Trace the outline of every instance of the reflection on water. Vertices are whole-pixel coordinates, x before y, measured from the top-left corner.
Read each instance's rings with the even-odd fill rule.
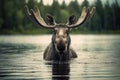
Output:
[[[59,63],[53,63],[52,66],[52,80],[69,80],[69,76],[70,70],[69,62],[61,63],[57,62]]]
[[[70,61],[71,62],[52,62],[44,61],[43,58],[43,53],[45,48],[49,43],[51,39],[51,36],[47,35],[39,36],[20,36],[16,35],[18,36],[0,36],[0,80],[120,80],[120,68],[119,70],[120,64],[119,60],[120,56],[120,35],[73,35],[71,36],[72,40],[72,47],[74,48],[78,55],[78,58]]]

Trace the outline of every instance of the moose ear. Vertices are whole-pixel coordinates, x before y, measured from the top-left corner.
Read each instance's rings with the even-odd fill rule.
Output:
[[[76,22],[76,18],[75,15],[71,15],[69,18],[68,23],[70,25],[75,23]]]
[[[49,14],[46,15],[47,24],[50,25],[55,25],[55,21],[54,17],[53,17]]]

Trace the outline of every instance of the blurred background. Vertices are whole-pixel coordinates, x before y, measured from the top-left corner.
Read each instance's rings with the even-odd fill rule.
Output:
[[[0,80],[120,80],[120,0],[0,0]],[[70,15],[75,14],[77,19],[78,19],[81,14],[81,9],[82,11],[83,6],[91,7],[95,6],[96,7],[96,11],[93,17],[81,26],[76,29],[71,29],[73,30],[69,33],[72,33],[71,38],[71,45],[79,57],[73,60],[72,60],[66,64],[60,64],[59,62],[55,64],[49,61],[45,61],[43,58],[43,54],[45,49],[51,41],[51,36],[53,36],[48,34],[52,33],[52,31],[41,27],[36,25],[29,20],[25,13],[24,7],[27,3],[30,9],[36,7],[34,6],[38,6],[41,12],[41,16],[45,19],[46,14],[48,13],[54,16],[55,19],[57,23],[66,23]],[[40,34],[45,34],[43,35],[38,35]],[[30,35],[25,35],[28,34]],[[101,34],[103,35],[98,35]]]
[[[96,11],[93,17],[83,25],[77,29],[72,30],[71,33],[75,33],[75,34],[79,33],[83,33],[87,34],[92,33],[99,34],[103,33],[104,34],[119,34],[120,32],[120,21],[120,1],[118,0],[0,0],[0,34],[43,34],[47,33],[47,34],[51,33],[51,31],[37,26],[31,22],[25,14],[24,7],[26,3],[30,8],[35,8],[33,7],[38,6],[41,12],[42,17],[45,19],[46,14],[48,13],[52,15],[53,15],[56,20],[57,23],[66,23],[70,15],[74,14],[77,18],[78,19],[81,14],[81,9],[82,11],[83,6],[91,7],[95,6],[96,7]]]

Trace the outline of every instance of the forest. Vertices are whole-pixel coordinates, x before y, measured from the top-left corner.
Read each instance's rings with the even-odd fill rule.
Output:
[[[87,34],[120,34],[120,6],[116,0],[115,1],[114,3],[110,4],[109,0],[105,1],[107,2],[103,4],[101,0],[94,0],[96,1],[92,4],[90,4],[88,0],[84,0],[81,5],[77,2],[79,1],[77,0],[72,1],[68,4],[65,3],[65,0],[61,3],[63,4],[59,4],[57,0],[53,0],[53,1],[52,5],[45,5],[43,4],[43,0],[39,0],[41,1],[39,3],[38,0],[0,0],[0,34],[47,34],[52,33],[52,31],[47,29],[45,29],[41,27],[36,25],[29,20],[25,13],[24,6],[27,4],[30,8],[34,8],[36,5],[40,10],[41,12],[41,16],[45,19],[43,20],[47,19],[45,17],[48,13],[52,15],[55,19],[57,23],[66,23],[70,15],[74,14],[75,15],[77,20],[81,14],[81,11],[84,6],[88,7],[92,7],[94,6],[96,7],[96,11],[93,17],[81,26],[76,29],[73,29],[71,32],[71,33],[76,34],[80,33]]]

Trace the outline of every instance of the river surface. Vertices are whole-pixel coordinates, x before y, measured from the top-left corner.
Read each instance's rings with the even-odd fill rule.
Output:
[[[71,40],[72,38],[71,45],[74,50],[75,50],[79,57],[68,62],[61,62],[55,63],[48,61],[43,60],[43,53],[48,44],[51,42],[51,35],[19,35],[9,36],[1,35],[0,38],[0,80],[120,80],[120,35],[71,35]]]

